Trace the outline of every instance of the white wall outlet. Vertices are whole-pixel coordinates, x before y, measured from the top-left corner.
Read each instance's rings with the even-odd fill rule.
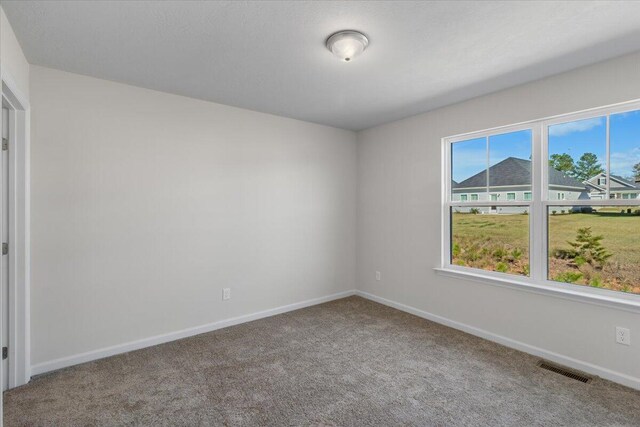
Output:
[[[223,288],[223,294],[222,298],[223,300],[227,300],[231,299],[231,289],[229,288]]]
[[[381,273],[380,271],[376,271],[375,274],[376,280],[379,281],[381,280]]]
[[[616,342],[620,344],[627,345],[631,345],[630,330],[627,328],[620,327],[616,327]]]

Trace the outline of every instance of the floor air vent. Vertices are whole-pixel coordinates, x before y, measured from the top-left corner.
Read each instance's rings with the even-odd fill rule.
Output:
[[[584,383],[588,383],[592,381],[592,378],[583,374],[578,373],[558,365],[553,364],[549,362],[541,360],[536,364],[541,368],[557,373],[564,376]]]

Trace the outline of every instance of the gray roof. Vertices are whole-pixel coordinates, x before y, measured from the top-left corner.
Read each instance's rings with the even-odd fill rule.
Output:
[[[617,175],[611,175],[611,179],[612,178],[632,187],[633,188],[640,189],[640,182],[634,182],[624,178]]]
[[[490,186],[520,186],[531,185],[531,161],[514,157],[510,157],[490,167],[489,172]],[[585,189],[585,185],[561,172],[552,168],[550,170],[549,185],[554,186],[577,187],[575,188]],[[453,182],[453,188],[457,189],[462,188],[486,187],[486,171],[482,171],[471,177],[456,184]]]
[[[640,182],[634,182],[617,175],[611,175],[611,180],[617,182],[615,186],[611,186],[611,191],[618,191],[626,189],[626,187],[636,190],[640,190]],[[599,173],[601,174],[596,175],[588,180],[583,182],[588,186],[592,187],[599,191],[604,191],[604,186],[598,184],[597,178],[604,177],[607,175],[603,173]]]

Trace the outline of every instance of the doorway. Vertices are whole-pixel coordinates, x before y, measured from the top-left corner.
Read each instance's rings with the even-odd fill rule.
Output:
[[[0,154],[0,357],[0,383],[3,391],[28,383],[30,376],[29,296],[30,292],[30,235],[29,228],[30,218],[29,143],[30,111],[28,97],[22,93],[9,73],[2,69],[2,143]]]
[[[1,247],[0,270],[0,281],[2,305],[2,318],[0,322],[2,326],[1,341],[1,353],[2,361],[1,365],[2,373],[2,391],[9,389],[9,364],[11,363],[8,356],[8,348],[10,336],[10,329],[9,302],[10,297],[9,288],[9,247],[10,243],[8,239],[9,235],[9,170],[8,147],[10,138],[9,113],[9,106],[3,102],[2,109],[2,140],[0,168],[0,243]]]

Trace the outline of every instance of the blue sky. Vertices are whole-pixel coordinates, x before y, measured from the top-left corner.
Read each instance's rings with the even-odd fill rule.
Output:
[[[453,144],[452,153],[453,162],[452,165],[452,176],[455,181],[460,182],[482,171],[486,171],[487,157],[487,142],[486,138],[478,138]],[[524,130],[515,132],[491,136],[488,141],[490,158],[490,163],[492,166],[509,157],[515,157],[525,159],[530,159],[532,142],[531,130]]]
[[[611,146],[610,150],[611,170],[612,174],[625,177],[633,175],[632,169],[634,165],[640,163],[640,110],[630,112],[612,115],[610,119],[610,138]]]
[[[554,125],[549,128],[549,155],[567,153],[577,162],[581,155],[587,152],[596,154],[604,167],[606,163],[606,117],[598,117]],[[633,175],[632,169],[634,164],[640,163],[640,110],[630,112],[610,115],[611,173],[625,177]],[[452,153],[453,161],[452,176],[455,181],[460,182],[486,169],[487,153],[487,142],[484,137],[453,144]],[[531,132],[526,130],[489,137],[490,162],[492,166],[510,156],[529,160],[531,153]]]

